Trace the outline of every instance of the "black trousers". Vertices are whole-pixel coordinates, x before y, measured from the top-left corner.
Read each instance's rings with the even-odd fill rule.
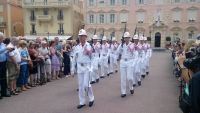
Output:
[[[6,61],[4,62],[0,62],[0,78],[1,92],[0,91],[1,95],[3,95],[7,94],[6,87],[7,89],[7,84],[6,71]]]

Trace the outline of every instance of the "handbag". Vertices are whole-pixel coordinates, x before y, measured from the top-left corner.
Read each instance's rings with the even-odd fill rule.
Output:
[[[183,93],[183,95],[181,99],[179,105],[180,110],[181,109],[183,113],[189,113],[190,109],[190,97],[185,93]]]
[[[33,67],[33,62],[32,61],[28,61],[28,65],[30,69],[31,68]]]

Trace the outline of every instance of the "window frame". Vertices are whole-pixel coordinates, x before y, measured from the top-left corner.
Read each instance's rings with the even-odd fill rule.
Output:
[[[105,18],[104,14],[99,14],[99,23],[101,24],[105,23],[105,19],[103,18]]]
[[[92,24],[94,23],[94,14],[89,14],[89,23]]]
[[[94,6],[94,0],[89,0],[89,6]]]
[[[110,23],[115,23],[115,14],[110,14]]]
[[[116,1],[114,0],[110,0],[110,5],[113,6],[115,5]]]

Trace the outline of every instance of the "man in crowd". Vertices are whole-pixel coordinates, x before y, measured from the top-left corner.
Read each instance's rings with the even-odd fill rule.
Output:
[[[19,76],[20,68],[21,57],[18,49],[17,48],[17,47],[19,43],[19,38],[17,37],[12,37],[10,40],[10,44],[7,46],[12,48],[14,49],[13,51],[8,53],[7,59],[7,63],[8,73],[10,75],[9,80],[11,95],[18,95],[17,90],[16,84],[16,80]]]
[[[0,34],[0,80],[1,90],[0,95],[1,93],[0,98],[1,100],[3,96],[4,97],[10,97],[9,93],[8,95],[6,90],[7,86],[6,71],[6,57],[7,53],[12,51],[12,48],[10,47],[5,47],[7,46],[3,43],[4,37],[4,35],[1,31]]]
[[[74,71],[76,63],[77,63],[77,72],[79,88],[79,100],[80,102],[78,106],[76,107],[79,109],[85,106],[85,90],[87,91],[89,99],[89,107],[91,107],[93,105],[94,101],[94,97],[91,85],[89,82],[90,82],[90,77],[92,69],[90,68],[92,67],[91,65],[92,59],[91,54],[92,56],[92,51],[93,51],[91,46],[87,41],[86,43],[87,35],[86,30],[82,29],[79,31],[79,36],[80,44],[75,47],[73,60],[72,65],[71,74],[74,75]]]
[[[47,77],[46,76],[47,80],[47,82],[51,82],[50,78],[51,68],[51,61],[49,56],[50,54],[50,52],[47,48],[47,42],[46,41],[42,41],[41,44],[42,47],[39,49],[39,54],[45,58],[44,65],[41,66],[41,71],[42,75],[41,76],[41,80],[42,78],[44,82],[45,77],[45,73]]]

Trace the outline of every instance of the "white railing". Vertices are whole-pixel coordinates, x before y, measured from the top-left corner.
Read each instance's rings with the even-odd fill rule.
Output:
[[[68,6],[69,4],[69,2],[67,1],[61,1],[57,2],[23,2],[23,6],[26,6],[24,7],[29,6]]]

